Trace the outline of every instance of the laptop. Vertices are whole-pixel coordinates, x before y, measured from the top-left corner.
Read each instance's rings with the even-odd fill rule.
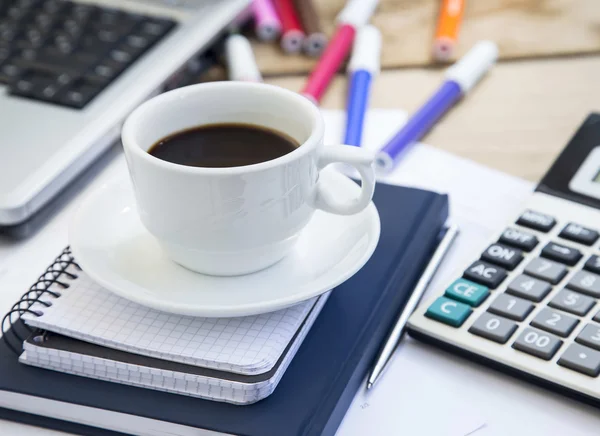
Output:
[[[191,63],[233,22],[247,12],[249,0],[0,0],[0,226],[12,226],[24,222],[33,216],[118,139],[124,118],[140,103],[172,86],[172,81],[190,68]]]

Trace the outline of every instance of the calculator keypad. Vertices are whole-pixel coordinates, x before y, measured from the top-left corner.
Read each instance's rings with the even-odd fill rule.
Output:
[[[497,239],[482,252],[480,258],[465,269],[462,276],[447,288],[443,297],[438,298],[428,309],[426,316],[457,328],[465,325],[471,335],[499,344],[506,344],[515,350],[589,376],[596,377],[600,375],[600,311],[596,307],[596,299],[600,299],[600,254],[595,248],[591,254],[590,249],[600,238],[598,231],[573,222],[565,222],[557,229],[558,220],[553,216],[533,210],[526,210],[512,226],[507,227]],[[450,307],[451,301],[455,302],[450,313],[443,313],[441,304],[445,303],[446,312]]]

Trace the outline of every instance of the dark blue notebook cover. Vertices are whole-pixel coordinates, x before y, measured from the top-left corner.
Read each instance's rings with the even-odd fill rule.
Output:
[[[381,238],[372,258],[356,275],[335,289],[273,394],[265,400],[249,406],[236,406],[69,375],[31,367],[18,363],[17,357],[4,343],[0,341],[0,390],[9,391],[102,409],[110,410],[224,433],[248,436],[291,436],[334,435],[357,390],[363,388],[362,383],[382,342],[417,281],[439,240],[440,231],[448,215],[448,200],[446,196],[416,189],[378,184],[374,198],[381,220]],[[104,430],[0,408],[0,418],[86,435],[113,435],[117,433]]]

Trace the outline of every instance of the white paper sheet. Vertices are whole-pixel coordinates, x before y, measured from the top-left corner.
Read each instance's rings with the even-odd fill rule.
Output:
[[[389,367],[373,390],[368,392],[363,388],[357,394],[338,431],[338,436],[381,435],[434,436],[537,436],[560,435],[579,436],[597,434],[600,427],[600,413],[592,408],[437,349],[406,338],[397,351]],[[491,169],[429,146],[420,145],[410,149],[392,174],[383,179],[387,182],[423,188],[450,194],[451,219],[461,227],[461,233],[429,289],[428,294],[438,294],[441,286],[478,251],[520,210],[534,188],[534,184]],[[406,118],[402,111],[372,110],[368,115],[363,147],[376,150],[381,147]],[[340,143],[345,115],[340,111],[325,111],[328,143]]]

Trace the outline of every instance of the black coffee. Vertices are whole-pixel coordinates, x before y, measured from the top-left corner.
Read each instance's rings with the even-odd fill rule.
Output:
[[[148,153],[160,159],[170,162],[187,166],[219,168],[252,165],[281,157],[295,150],[299,144],[283,134],[266,128],[248,124],[225,123],[201,126],[178,132],[160,140],[149,149]]]

